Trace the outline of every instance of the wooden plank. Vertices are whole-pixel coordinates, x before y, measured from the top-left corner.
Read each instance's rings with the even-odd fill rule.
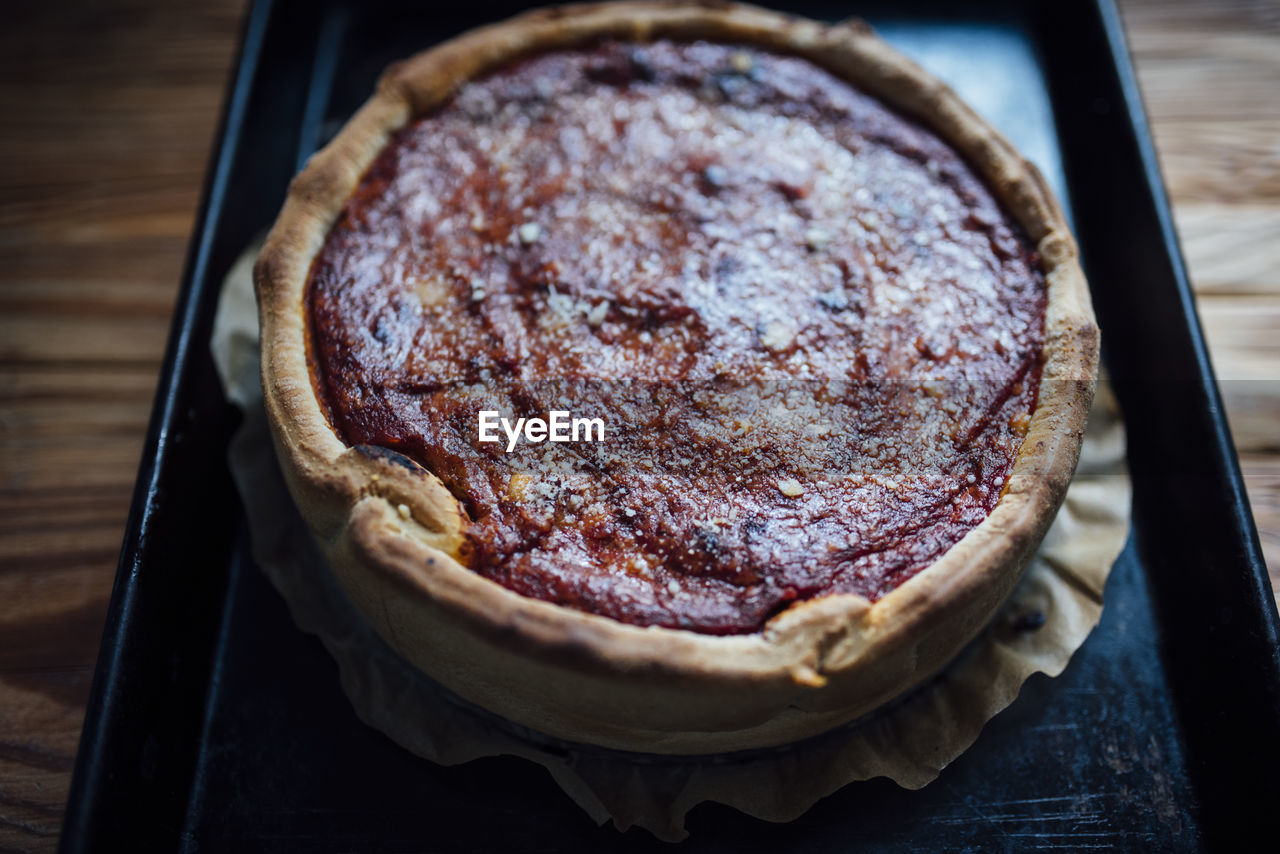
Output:
[[[1245,205],[1216,202],[1180,204],[1175,211],[1175,218],[1186,259],[1193,276],[1196,291],[1201,297],[1236,296],[1265,296],[1270,304],[1280,303],[1280,206]],[[1277,140],[1280,140],[1280,125],[1277,125]]]
[[[1280,467],[1280,237],[1280,43],[1280,4],[1260,0],[1122,0],[1121,6],[1138,75],[1206,335],[1241,461],[1273,587],[1280,581],[1280,512],[1276,510]]]
[[[174,300],[243,11],[244,0],[171,5],[147,0],[109,0],[94,4],[10,3],[0,35],[0,229],[0,851],[50,851],[55,849],[96,654]]]
[[[1153,124],[1161,165],[1168,189],[1177,209],[1186,204],[1204,202],[1243,207],[1265,214],[1280,205],[1280,146],[1275,145],[1280,136],[1280,120],[1274,111],[1269,114],[1215,121],[1181,120],[1161,118]],[[1162,107],[1153,104],[1153,114]]]

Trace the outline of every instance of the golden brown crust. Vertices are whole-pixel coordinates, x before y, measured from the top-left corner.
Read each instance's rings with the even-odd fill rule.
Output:
[[[291,491],[350,597],[388,642],[411,662],[464,698],[520,723],[564,739],[656,753],[717,752],[778,744],[820,732],[867,712],[936,672],[983,626],[1012,588],[1060,504],[1076,463],[1097,368],[1098,336],[1076,248],[1061,211],[1036,169],[942,84],[882,43],[860,22],[826,25],[742,5],[627,2],[540,10],[463,36],[388,69],[375,95],[295,180],[255,270],[262,330],[264,395],[275,443]],[[444,101],[461,82],[525,54],[584,44],[602,37],[624,40],[697,39],[745,43],[803,56],[928,125],[966,158],[1041,251],[1049,290],[1043,372],[1038,405],[1003,495],[989,517],[935,563],[874,604],[852,594],[833,595],[791,606],[755,635],[719,637],[671,629],[638,627],[518,595],[464,568],[454,558],[465,519],[455,499],[431,473],[409,462],[343,445],[330,428],[314,392],[308,368],[304,292],[310,265],[347,197],[392,133]]]

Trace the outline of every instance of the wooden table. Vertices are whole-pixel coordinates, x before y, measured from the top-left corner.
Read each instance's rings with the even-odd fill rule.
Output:
[[[28,2],[7,5],[0,41],[0,389],[0,850],[52,850],[56,842],[124,525],[171,313],[244,8],[242,0],[187,4],[126,0],[80,5]],[[1280,117],[1280,3],[1126,0],[1123,7],[1166,176],[1273,578],[1280,576]]]

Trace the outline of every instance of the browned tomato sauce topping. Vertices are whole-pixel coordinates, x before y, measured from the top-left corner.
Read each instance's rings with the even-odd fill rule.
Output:
[[[789,603],[837,591],[878,599],[935,560],[986,517],[1000,495],[1037,397],[1047,295],[1038,257],[964,161],[936,136],[805,60],[728,45],[614,43],[533,57],[465,85],[449,103],[401,131],[374,162],[337,220],[312,268],[308,294],[316,386],[343,441],[394,448],[438,474],[471,516],[462,560],[474,570],[519,593],[633,623],[724,634],[754,632]],[[481,409],[515,420],[559,410],[605,422],[604,442],[478,442]]]

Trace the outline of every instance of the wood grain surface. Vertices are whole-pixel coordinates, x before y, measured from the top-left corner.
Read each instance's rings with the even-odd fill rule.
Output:
[[[122,534],[174,301],[245,5],[241,0],[186,4],[141,0],[64,4],[7,2],[0,37],[0,536],[0,851],[45,851],[55,847]],[[1124,0],[1122,7],[1176,216],[1274,582],[1280,568],[1280,3]]]

